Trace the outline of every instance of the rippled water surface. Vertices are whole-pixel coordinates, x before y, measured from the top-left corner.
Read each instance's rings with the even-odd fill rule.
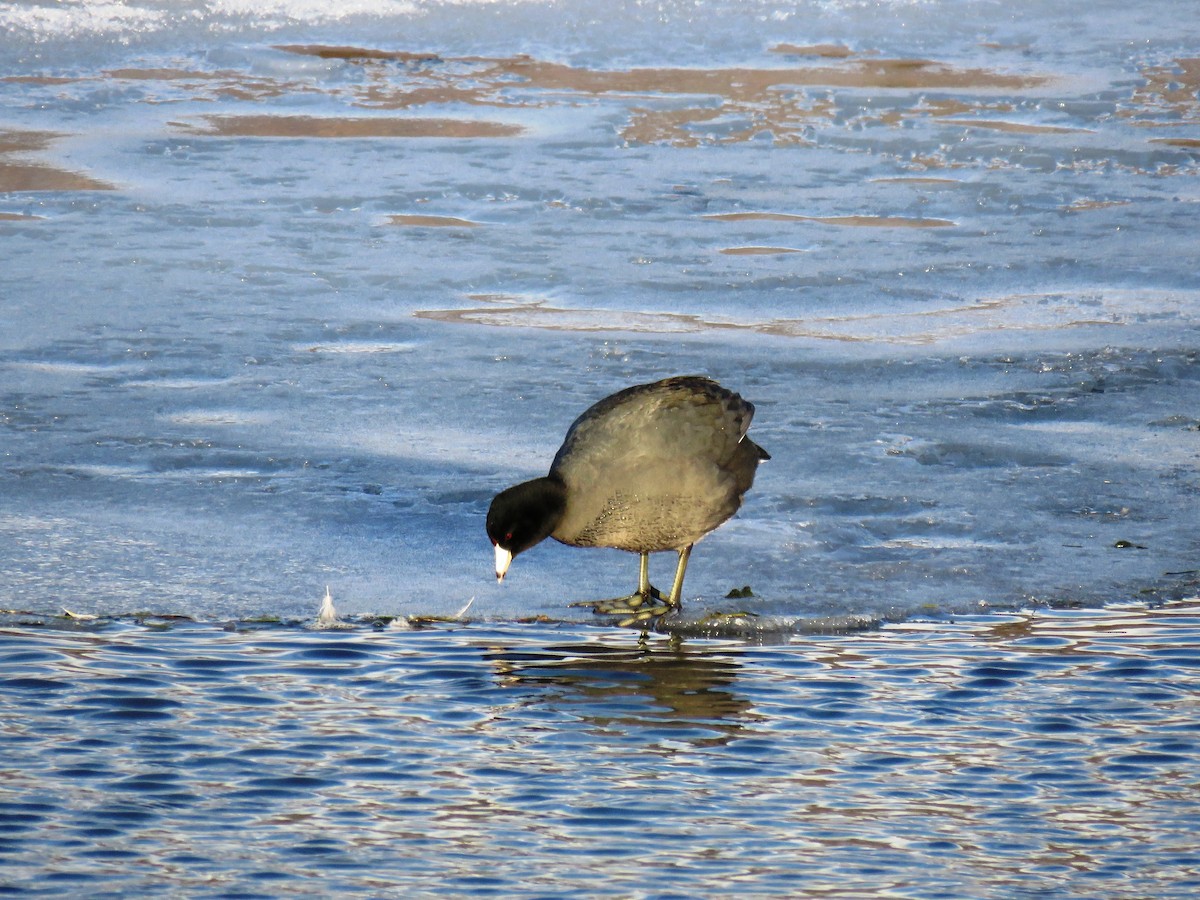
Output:
[[[0,811],[0,881],[9,893],[48,896],[669,896],[1052,897],[1191,897],[1200,889],[1200,857],[1194,838],[1200,783],[1200,606],[1046,612],[900,625],[854,635],[793,637],[776,645],[668,638],[571,625],[442,624],[432,627],[315,631],[293,626],[214,626],[149,618],[75,624],[12,618],[0,633],[0,720],[5,772]]]

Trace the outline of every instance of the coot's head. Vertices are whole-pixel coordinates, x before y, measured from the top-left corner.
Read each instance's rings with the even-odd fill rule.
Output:
[[[561,519],[565,508],[565,488],[561,480],[545,477],[515,485],[501,492],[494,499],[487,514],[486,527],[488,535],[495,549],[496,576],[498,581],[502,580],[513,558],[548,537]]]

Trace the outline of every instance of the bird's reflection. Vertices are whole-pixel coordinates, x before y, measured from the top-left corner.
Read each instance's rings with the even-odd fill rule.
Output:
[[[541,703],[548,694],[558,702],[571,704],[576,714],[603,727],[610,728],[670,730],[681,740],[698,745],[724,744],[738,737],[757,717],[750,702],[734,689],[739,667],[736,649],[693,646],[678,640],[658,643],[643,640],[633,644],[586,642],[553,645],[540,649],[493,647],[486,653],[500,679],[511,686],[536,689]]]

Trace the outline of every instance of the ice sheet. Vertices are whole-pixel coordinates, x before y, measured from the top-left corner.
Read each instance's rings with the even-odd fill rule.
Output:
[[[452,614],[475,596],[471,615],[576,617],[568,602],[626,593],[637,574],[631,556],[544,545],[519,558],[503,586],[494,584],[482,516],[497,489],[544,471],[573,417],[610,390],[676,373],[708,372],[757,403],[754,437],[773,454],[739,516],[696,547],[685,590],[689,610],[744,609],[776,624],[827,616],[901,617],[1048,603],[1103,603],[1195,592],[1200,516],[1198,153],[1200,149],[1200,27],[1188,4],[1028,3],[1019,17],[986,3],[398,3],[287,3],[0,4],[0,563],[6,608],[110,614],[142,609],[212,618],[314,614],[328,584],[339,614]],[[745,584],[754,597],[724,599]]]

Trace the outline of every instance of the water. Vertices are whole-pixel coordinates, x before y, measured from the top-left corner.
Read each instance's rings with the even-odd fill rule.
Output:
[[[1187,838],[1197,771],[1192,745],[1200,478],[1199,23],[1192,4],[925,2],[386,2],[0,3],[0,575],[5,828],[0,883],[18,892],[101,895],[710,895],[738,884],[749,894],[877,896],[1191,896],[1198,868]],[[545,471],[568,425],[584,407],[622,386],[692,371],[713,375],[757,404],[752,434],[771,454],[740,514],[695,548],[673,637],[622,632],[569,603],[627,594],[637,574],[628,555],[539,545],[496,586],[482,518],[496,490]],[[327,589],[346,629],[310,630]]]
[[[1200,887],[1200,858],[1192,840],[1198,812],[1196,674],[1200,661],[1200,608],[1194,602],[896,625],[860,635],[794,637],[780,646],[638,636],[595,626],[510,624],[324,632],[277,626],[216,627],[144,618],[62,630],[11,621],[0,634],[0,699],[7,771],[0,809],[0,879],[18,895],[246,897],[299,896],[707,897],[733,889],[746,896],[933,897],[1189,897]]]

